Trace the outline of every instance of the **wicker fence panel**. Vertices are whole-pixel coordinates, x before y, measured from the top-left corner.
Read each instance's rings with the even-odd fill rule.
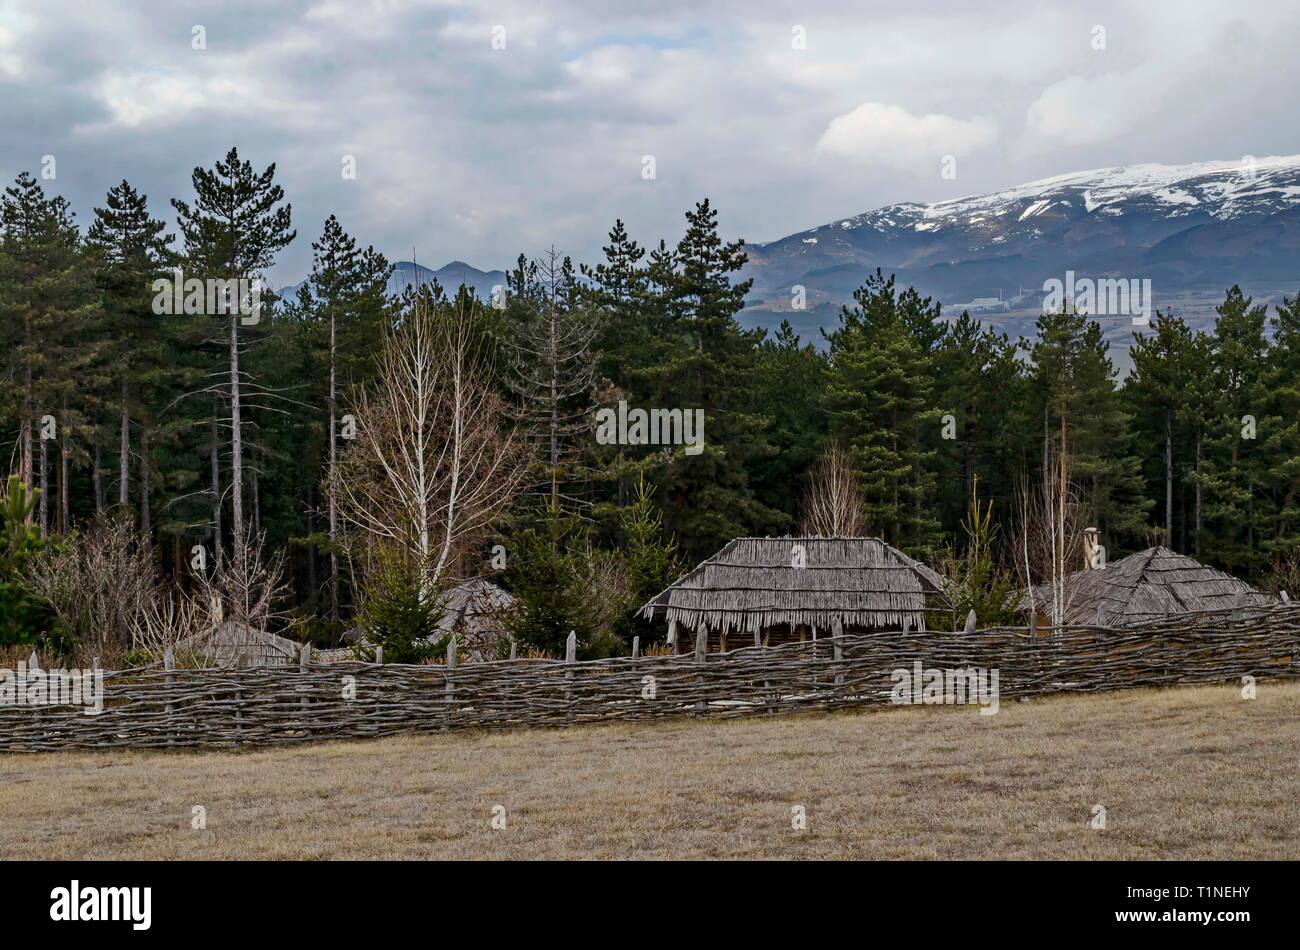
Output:
[[[686,716],[715,718],[890,703],[895,670],[972,668],[998,671],[998,701],[1024,696],[1262,678],[1300,677],[1300,604],[1166,619],[1139,627],[992,628],[968,632],[899,631],[849,635],[770,647],[747,647],[720,654],[625,657],[588,661],[521,659],[446,665],[319,663],[248,669],[167,670],[161,665],[103,673],[103,711],[95,716],[71,706],[0,705],[0,749],[15,751],[252,746],[476,728],[568,725],[587,722],[640,721]]]

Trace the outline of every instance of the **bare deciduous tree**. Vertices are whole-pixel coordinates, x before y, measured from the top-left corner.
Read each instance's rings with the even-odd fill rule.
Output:
[[[388,332],[379,355],[375,381],[354,395],[357,435],[340,459],[338,481],[341,515],[377,543],[394,545],[422,569],[431,586],[450,571],[462,549],[483,532],[518,494],[526,469],[528,453],[503,401],[492,392],[489,370],[475,342],[474,312],[465,306],[438,306],[418,299],[395,329]]]
[[[831,442],[810,473],[810,481],[805,498],[802,530],[807,535],[834,537],[861,537],[865,529],[863,495],[860,477],[854,468],[848,452],[837,442]]]
[[[1071,592],[1064,581],[1068,575],[1084,567],[1083,531],[1087,524],[1087,513],[1071,483],[1069,454],[1058,447],[1055,451],[1045,451],[1041,485],[1035,486],[1025,482],[1019,490],[1019,529],[1016,545],[1015,561],[1032,606],[1046,612],[1053,625],[1061,625],[1071,602]]]
[[[107,661],[131,645],[133,618],[149,609],[159,599],[161,586],[153,550],[127,513],[100,514],[83,533],[68,544],[46,548],[29,567],[24,581],[33,594],[51,605],[71,646],[73,656],[82,662],[96,655]]]

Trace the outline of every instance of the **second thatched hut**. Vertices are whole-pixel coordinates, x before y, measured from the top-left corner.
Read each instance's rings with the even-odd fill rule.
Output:
[[[1277,598],[1241,580],[1163,546],[1156,546],[1096,568],[1088,568],[1068,575],[1062,585],[1063,625],[1131,626],[1179,615],[1238,608],[1267,606],[1277,603]],[[1035,610],[1040,628],[1051,624],[1050,589],[1037,586],[1027,598]]]
[[[935,571],[877,538],[843,537],[737,538],[642,607],[638,614],[648,619],[662,617],[668,623],[668,640],[681,653],[695,648],[697,633],[704,632],[708,651],[715,652],[752,645],[769,645],[868,630],[925,629],[925,611],[932,597],[941,591],[945,581]]]

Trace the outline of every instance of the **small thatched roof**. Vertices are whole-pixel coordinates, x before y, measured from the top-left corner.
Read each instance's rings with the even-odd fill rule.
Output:
[[[438,626],[445,631],[480,633],[489,633],[501,627],[502,617],[517,608],[517,598],[486,578],[475,578],[458,585],[447,592],[443,615]]]
[[[511,638],[508,626],[511,617],[520,607],[515,597],[486,578],[476,578],[457,585],[446,593],[444,612],[439,624],[440,630],[456,634],[460,657],[467,661],[493,660],[504,653]]]
[[[292,662],[301,646],[296,642],[260,629],[229,621],[225,621],[177,643],[178,648],[191,650],[207,656],[219,666],[265,666],[284,665]]]
[[[946,584],[936,572],[877,538],[780,537],[782,538],[737,538],[642,607],[638,614],[649,619],[660,614],[691,629],[729,630],[751,633],[775,626],[805,624],[829,631],[837,623],[848,627],[923,628],[926,598]],[[795,545],[803,545],[806,566],[793,567]]]
[[[1110,563],[1103,568],[1081,570],[1066,577],[1064,623],[1069,624],[1099,624],[1123,626],[1179,614],[1272,605],[1277,599],[1245,582],[1163,546],[1150,548]],[[1049,611],[1050,593],[1046,588],[1034,587],[1037,610]]]

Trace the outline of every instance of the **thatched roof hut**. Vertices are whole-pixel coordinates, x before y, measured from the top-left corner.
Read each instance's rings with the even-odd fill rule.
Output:
[[[508,625],[520,608],[517,598],[487,578],[475,578],[461,583],[439,595],[443,599],[442,614],[438,621],[439,635],[427,639],[433,643],[449,633],[456,635],[458,659],[465,662],[496,660],[506,650],[511,638]],[[355,648],[368,642],[361,627],[353,627],[342,636],[348,647],[329,651],[319,651],[314,655],[322,662],[341,662],[355,658]]]
[[[1270,605],[1277,602],[1276,598],[1235,577],[1159,545],[1128,556],[1099,568],[1082,570],[1068,576],[1064,583],[1065,605],[1063,620],[1065,624],[1123,626],[1133,625],[1178,614]],[[1036,586],[1033,592],[1034,607],[1043,620],[1050,612],[1050,591]]]
[[[292,663],[300,650],[299,643],[263,630],[229,621],[225,621],[177,643],[177,649],[191,650],[206,657],[218,666],[229,667],[279,666]]]
[[[519,608],[515,597],[494,583],[484,578],[476,578],[458,585],[447,592],[443,615],[439,623],[440,630],[456,634],[459,656],[467,660],[491,660],[496,658],[510,638],[508,624],[513,615]]]
[[[927,600],[946,583],[935,571],[877,538],[767,537],[735,539],[642,607],[638,614],[649,619],[660,615],[669,622],[671,643],[678,628],[709,631],[710,648],[725,649],[728,635],[732,636],[732,646],[743,646],[750,637],[754,643],[773,643],[855,629],[923,629]]]

